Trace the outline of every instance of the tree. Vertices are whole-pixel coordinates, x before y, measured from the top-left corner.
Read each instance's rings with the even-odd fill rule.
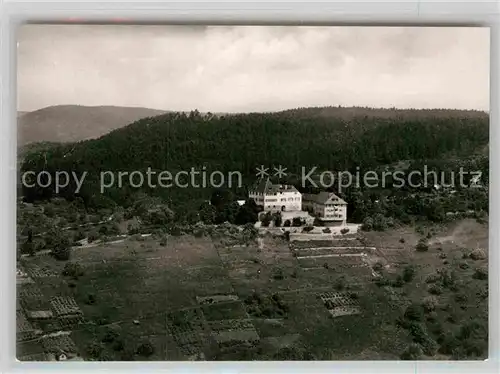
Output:
[[[52,234],[52,249],[51,254],[58,260],[64,261],[70,259],[71,251],[69,238],[59,231],[53,231]]]
[[[217,212],[216,208],[212,205],[208,203],[204,203],[200,208],[200,217],[201,221],[207,224],[213,224],[215,221]]]
[[[283,225],[285,227],[290,227],[291,225],[290,219],[289,221],[288,219],[286,220],[285,221]]]
[[[264,227],[268,227],[270,224],[272,220],[271,216],[269,212],[267,212],[262,218],[262,226]]]
[[[136,351],[137,354],[141,356],[147,357],[151,356],[154,352],[155,351],[154,347],[151,342],[147,341],[143,341],[138,347]]]
[[[428,251],[429,247],[425,238],[421,238],[417,244],[416,247],[416,251],[421,252],[423,252]]]
[[[405,318],[411,321],[422,321],[424,317],[424,311],[421,305],[416,303],[411,303],[407,308],[404,314]]]
[[[236,216],[235,223],[239,225],[244,225],[248,223],[254,223],[258,221],[258,208],[253,199],[248,199],[243,206],[241,206]]]
[[[408,283],[412,281],[414,279],[416,271],[415,266],[411,265],[407,265],[403,270],[403,274],[402,277],[404,281],[404,282]]]
[[[292,220],[292,226],[296,227],[300,227],[302,225],[302,221],[300,217],[294,217]]]
[[[275,215],[274,222],[275,227],[280,227],[282,223],[282,218],[281,213],[278,213]]]
[[[76,278],[83,275],[84,274],[84,270],[82,266],[77,262],[69,262],[65,264],[62,274],[65,276]]]

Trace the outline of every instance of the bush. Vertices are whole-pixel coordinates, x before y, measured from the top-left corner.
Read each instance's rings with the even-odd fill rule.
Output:
[[[463,303],[467,302],[468,298],[466,294],[464,293],[457,293],[454,298],[457,303]]]
[[[478,249],[474,249],[470,254],[469,257],[474,260],[483,260],[487,258],[487,254],[485,250],[483,249],[477,248]]]
[[[376,262],[372,267],[373,270],[377,272],[379,272],[383,270],[384,269],[384,265],[380,262]]]
[[[339,291],[341,291],[345,289],[347,285],[347,284],[346,280],[344,276],[342,276],[335,280],[334,284],[334,288]]]
[[[429,248],[426,240],[424,239],[420,239],[416,246],[416,251],[420,252],[424,252],[429,250]]]
[[[65,276],[74,277],[72,278],[77,278],[84,275],[84,268],[77,262],[69,262],[65,264],[62,274]]]
[[[488,278],[488,269],[484,267],[480,267],[482,268],[476,268],[474,274],[473,273],[473,278],[480,280],[487,280]]]
[[[328,228],[324,228],[323,231],[322,229],[323,233],[327,234],[331,234],[332,233],[331,229],[327,227]]]
[[[99,234],[95,229],[88,234],[88,243],[91,243],[99,239],[100,235]],[[130,231],[129,232],[130,234]]]
[[[427,296],[423,299],[422,304],[422,306],[426,312],[431,312],[435,310],[439,303],[438,299],[434,296]]]
[[[121,330],[119,326],[117,325],[112,325],[106,327],[104,335],[102,339],[102,341],[108,343],[113,342],[118,338],[120,337]]]
[[[367,231],[371,231],[373,228],[373,219],[370,217],[366,217],[363,221],[361,228],[362,230]]]
[[[441,280],[441,275],[437,273],[433,273],[428,275],[425,280],[426,283],[435,283]]]
[[[287,219],[286,221],[285,219],[283,226],[286,227],[290,227],[291,225],[291,221]]]
[[[414,266],[412,265],[408,265],[404,268],[402,277],[405,282],[407,283],[411,282],[414,278],[416,273],[416,270]]]
[[[423,353],[428,356],[433,356],[437,353],[439,346],[436,341],[432,338],[428,336],[420,343],[421,347],[422,345]]]
[[[294,217],[292,220],[292,226],[295,227],[300,227],[302,225],[302,221],[300,217]]]
[[[424,310],[422,306],[418,304],[414,303],[408,306],[404,314],[404,318],[410,321],[422,321],[424,318]]]
[[[269,212],[263,215],[262,215],[261,219],[261,223],[262,227],[269,227],[270,223],[272,222],[272,218],[270,213]]]
[[[470,267],[468,263],[465,261],[461,261],[459,264],[459,268],[465,270],[469,268]]]
[[[418,360],[422,357],[423,353],[422,349],[421,348],[418,344],[412,343],[405,350],[400,356],[401,360]]]
[[[400,238],[399,242],[403,244],[405,243],[405,239],[404,238]]]
[[[306,232],[306,233],[311,231],[315,228],[312,226],[307,226],[303,228],[302,232]]]
[[[341,234],[345,235],[346,234],[350,231],[349,228],[344,228],[340,230]]]
[[[154,346],[148,341],[141,343],[138,347],[136,351],[137,354],[142,356],[147,357],[151,356],[154,352]]]
[[[433,284],[428,287],[428,292],[434,295],[441,295],[443,290],[442,291],[442,287],[437,284]]]
[[[96,300],[96,298],[95,294],[91,293],[87,295],[85,302],[86,304],[91,305],[95,304]]]

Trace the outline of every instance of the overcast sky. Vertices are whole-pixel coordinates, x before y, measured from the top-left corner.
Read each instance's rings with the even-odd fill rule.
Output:
[[[317,27],[239,27],[165,26],[27,25],[18,30],[18,109],[28,111],[59,104],[137,106],[169,110],[193,110],[218,112],[267,111],[298,107],[339,105],[346,106],[489,109],[489,28]]]

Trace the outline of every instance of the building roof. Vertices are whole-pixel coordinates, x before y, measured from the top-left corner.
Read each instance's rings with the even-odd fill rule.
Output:
[[[265,194],[275,194],[283,192],[300,192],[293,185],[283,184],[272,184],[268,177],[267,179],[261,178],[257,183],[251,190],[258,193]]]
[[[346,202],[335,194],[335,193],[332,192],[322,191],[317,194],[304,194],[302,198],[306,201],[310,201],[318,203],[323,205],[329,203],[327,204],[347,205],[347,202]]]

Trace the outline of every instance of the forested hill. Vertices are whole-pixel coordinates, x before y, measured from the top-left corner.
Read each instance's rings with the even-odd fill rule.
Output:
[[[292,109],[281,112],[287,114],[297,117],[321,117],[348,120],[355,118],[373,117],[391,119],[413,119],[440,118],[475,118],[488,119],[488,114],[482,111],[472,110],[429,109],[399,109],[381,108],[359,107],[339,107],[332,106],[328,107],[311,107]]]
[[[240,171],[249,183],[255,179],[255,168],[261,165],[272,166],[283,165],[292,173],[298,173],[302,166],[330,170],[352,170],[356,167],[368,168],[404,160],[438,159],[444,155],[466,157],[489,143],[489,122],[487,114],[479,112],[460,112],[448,111],[446,116],[440,111],[390,111],[382,115],[367,115],[362,107],[359,115],[332,116],[314,115],[315,111],[323,109],[310,108],[273,113],[261,113],[222,115],[191,113],[169,113],[151,118],[142,119],[124,128],[116,130],[98,139],[58,146],[47,151],[31,153],[22,166],[23,170],[33,170],[89,172],[81,195],[85,200],[100,193],[98,186],[90,183],[102,170],[121,171],[144,171],[149,167],[158,171],[168,170],[173,173],[177,171],[206,168],[208,172],[216,170],[223,172]],[[175,204],[182,200],[203,198],[210,195],[211,190],[173,189],[153,192],[162,195]],[[127,200],[132,191],[126,188],[107,190],[107,195],[120,204]],[[51,196],[50,191],[37,189],[24,189],[24,194],[30,200]],[[71,197],[74,186],[70,186],[61,194]]]

